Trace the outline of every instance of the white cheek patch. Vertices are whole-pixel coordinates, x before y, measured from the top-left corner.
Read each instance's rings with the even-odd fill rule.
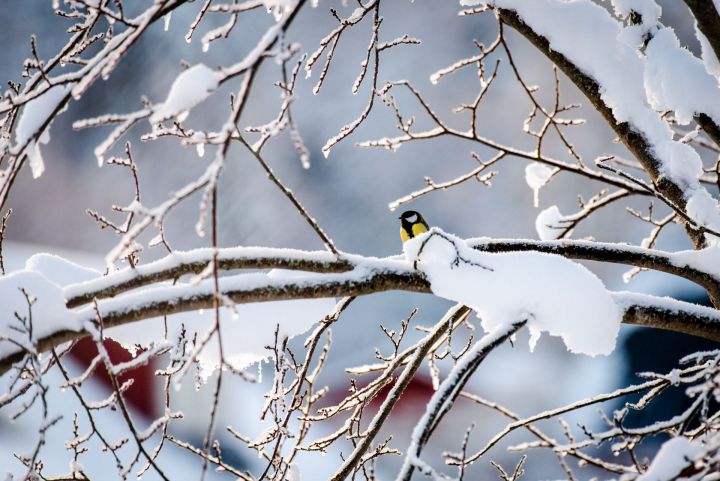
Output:
[[[411,223],[415,223],[418,219],[418,218],[417,214],[412,214],[411,216],[407,217],[407,219],[406,220]]]

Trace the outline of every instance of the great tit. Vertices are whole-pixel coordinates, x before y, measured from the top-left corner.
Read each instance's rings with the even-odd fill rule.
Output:
[[[403,242],[405,242],[418,235],[429,230],[429,226],[428,225],[420,213],[411,210],[403,213],[399,218],[401,222],[400,229],[400,235]]]

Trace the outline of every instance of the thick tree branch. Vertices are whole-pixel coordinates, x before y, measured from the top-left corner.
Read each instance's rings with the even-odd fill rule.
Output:
[[[712,0],[684,0],[691,11],[701,33],[706,37],[716,56],[720,60],[720,15],[716,9]]]
[[[383,267],[358,267],[349,272],[334,274],[309,274],[305,277],[274,280],[268,277],[236,276],[220,279],[220,291],[235,303],[245,303],[330,297],[357,296],[393,290],[430,293],[430,286],[421,273],[409,269],[398,262]],[[199,286],[185,285],[169,286],[97,301],[97,307],[107,328],[147,319],[212,307],[215,297],[212,284],[207,282]],[[717,310],[671,299],[625,293],[612,295],[622,310],[624,323],[660,328],[720,341],[720,314]],[[64,330],[40,339],[37,343],[39,351],[46,351],[64,342],[86,336],[88,332]],[[0,376],[16,362],[22,359],[23,353],[8,354],[0,360]],[[78,311],[79,316],[89,322],[96,317],[94,306],[88,306]]]
[[[521,34],[563,71],[566,75],[588,99],[596,110],[600,113],[630,152],[636,157],[650,177],[657,190],[679,208],[684,210],[686,205],[686,199],[682,188],[666,176],[661,174],[661,162],[655,155],[651,146],[642,134],[626,122],[618,122],[612,112],[611,108],[602,100],[598,83],[562,54],[552,49],[548,40],[534,31],[531,27],[524,22],[515,11],[506,9],[497,8],[497,14],[500,21],[512,27]],[[685,223],[685,229],[696,248],[704,247],[705,243],[703,232],[689,223]]]
[[[179,278],[184,275],[201,273],[213,259],[213,248],[204,248],[188,252],[176,251],[162,259],[144,265],[126,268],[90,282],[71,285],[64,289],[68,307],[72,308],[89,303],[95,298],[112,297],[123,292],[155,283]],[[333,273],[351,270],[354,266],[352,262],[325,252],[310,252],[288,249],[244,248],[218,248],[218,269],[222,271],[237,269],[273,269],[278,268],[311,272]]]
[[[220,289],[222,294],[236,303],[245,303],[364,295],[391,290],[401,290],[419,292],[430,292],[429,285],[422,275],[416,271],[400,268],[373,269],[359,268],[357,270],[341,274],[310,274],[306,277],[274,281],[266,276],[252,284],[251,274],[244,278],[220,278]],[[199,286],[185,285],[168,286],[124,295],[116,298],[97,301],[97,309],[102,317],[104,327],[108,328],[142,320],[212,307],[215,297],[212,282],[206,282]],[[89,334],[84,331],[61,330],[37,340],[37,350],[43,352],[70,340],[84,337]],[[0,358],[0,375],[4,374],[13,364],[23,358],[23,353],[19,352]],[[82,319],[91,323],[97,316],[94,304],[77,311]],[[233,286],[233,281],[239,281]]]
[[[720,146],[720,126],[716,123],[706,114],[701,113],[697,115],[696,114],[695,119],[698,125],[704,130],[707,135],[716,145]]]
[[[479,250],[490,252],[533,251],[552,253],[575,259],[617,263],[674,274],[694,282],[706,289],[712,298],[720,299],[720,280],[714,274],[696,269],[669,252],[641,248],[628,245],[577,240],[541,241],[476,238],[467,240],[469,244]],[[99,299],[114,296],[133,289],[159,282],[176,279],[183,275],[201,273],[212,260],[212,249],[199,249],[189,252],[177,251],[162,259],[140,266],[126,268],[96,280],[68,286],[64,289],[68,307],[73,308],[89,303],[95,298]],[[289,249],[279,249],[244,247],[218,249],[219,269],[224,271],[236,269],[273,269],[277,268],[322,273],[337,273],[351,270],[361,264],[379,266],[394,259],[378,259],[346,254],[341,254],[339,258],[327,252],[311,252]]]
[[[678,301],[670,298],[659,298],[654,296],[627,292],[613,293],[613,298],[623,311],[623,322],[641,326],[663,329],[693,335],[720,342],[720,327],[717,323],[720,318],[720,312],[716,309]],[[683,328],[678,329],[681,323]]]

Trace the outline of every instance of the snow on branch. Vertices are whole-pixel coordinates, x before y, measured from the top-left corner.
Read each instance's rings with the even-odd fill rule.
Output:
[[[49,128],[53,120],[66,109],[71,99],[79,99],[98,78],[107,79],[127,52],[154,22],[183,3],[178,1],[157,1],[133,18],[125,18],[121,11],[119,17],[108,8],[86,5],[85,11],[77,9],[78,5],[71,6],[72,13],[62,12],[69,18],[75,18],[77,23],[68,30],[74,34],[53,58],[43,62],[38,56],[34,36],[32,40],[33,61],[26,66],[29,79],[23,88],[15,84],[0,103],[0,114],[10,118],[19,116],[15,145],[4,153],[0,148],[0,155],[7,158],[7,167],[2,173],[3,181],[0,187],[0,206],[4,205],[14,182],[26,159],[29,159],[33,176],[38,177],[44,172],[44,165],[39,145],[49,141]],[[117,28],[98,34],[93,31],[95,27],[104,16],[112,23],[117,23]],[[102,44],[102,48],[93,55],[82,57],[83,53],[90,51],[89,45]],[[81,67],[71,71],[76,64]]]
[[[143,265],[123,269],[99,278],[67,286],[63,291],[69,309],[91,302],[95,298],[110,297],[129,290],[159,282],[175,279],[187,274],[200,274],[212,260],[215,250],[211,248],[203,248],[190,251],[176,251],[162,259]],[[337,258],[331,253],[323,251],[310,252],[291,249],[279,249],[256,247],[236,247],[217,249],[218,268],[224,271],[236,269],[283,269],[330,273],[348,271],[355,265],[347,259]]]
[[[673,140],[673,132],[663,119],[646,102],[646,89],[651,96],[656,91],[643,80],[653,76],[648,61],[637,53],[634,45],[630,45],[622,24],[601,7],[588,1],[566,2],[547,0],[536,2],[520,2],[513,0],[498,0],[493,3],[500,21],[512,27],[524,36],[564,72],[587,97],[650,176],[657,191],[676,208],[687,212],[686,229],[696,246],[701,247],[708,241],[703,234],[709,230],[715,232],[720,224],[720,211],[707,190],[698,182],[702,174],[702,163],[696,151],[690,146]],[[605,55],[610,50],[614,55]]]
[[[572,348],[588,352],[606,352],[614,342],[615,319],[628,323],[678,331],[720,340],[720,312],[675,300],[625,293],[609,294],[589,271],[559,256],[548,253],[557,252],[577,258],[592,258],[654,266],[679,274],[698,275],[696,263],[703,264],[701,251],[698,256],[674,257],[655,251],[624,246],[600,245],[594,251],[590,243],[564,241],[544,243],[474,240],[467,243],[435,229],[434,234],[446,239],[439,248],[445,271],[437,274],[438,262],[428,264],[425,256],[433,253],[429,247],[416,258],[374,258],[343,254],[337,260],[331,253],[259,248],[218,249],[218,264],[224,269],[293,269],[299,272],[243,273],[219,277],[219,291],[223,298],[238,304],[274,301],[365,295],[391,290],[426,292],[469,303],[483,314],[483,321],[492,324],[519,310],[534,313],[530,323],[537,337],[542,329],[565,337],[569,325],[577,319],[566,316],[566,325],[557,324],[552,310],[542,313],[534,306],[513,304],[511,314],[500,297],[488,296],[491,284],[509,284],[507,292],[515,292],[518,276],[525,276],[529,268],[550,286],[562,281],[553,272],[559,268],[576,282],[585,282],[589,290],[585,303],[593,299],[607,308],[595,310],[608,316],[598,318],[599,331],[608,339],[603,348],[570,341]],[[23,271],[11,273],[0,281],[3,299],[15,299],[18,287],[26,285],[28,293],[35,298],[34,313],[43,330],[35,333],[34,339],[40,352],[87,334],[84,327],[99,315],[107,328],[151,318],[212,307],[215,301],[214,280],[193,278],[188,282],[167,283],[161,282],[204,270],[213,256],[211,248],[183,253],[175,253],[156,262],[101,277],[97,273],[53,256],[34,256]],[[14,341],[13,331],[4,324],[0,371],[4,372],[24,354]],[[543,305],[568,304],[564,298],[544,297],[540,291],[529,296]],[[4,319],[22,309],[23,298],[7,305]],[[76,306],[88,301],[88,295],[97,300],[76,310],[61,307],[66,301]],[[532,246],[547,253],[518,251]],[[500,246],[510,252],[502,254],[481,251],[500,250]],[[479,271],[468,280],[468,268]],[[124,292],[151,283],[152,287]]]
[[[430,436],[446,413],[450,411],[455,400],[460,394],[463,388],[472,375],[489,353],[508,339],[526,324],[527,320],[518,320],[507,325],[497,327],[481,338],[462,356],[443,382],[435,392],[426,407],[425,412],[413,430],[410,443],[405,456],[403,465],[396,478],[397,481],[409,481],[415,469],[426,475],[431,475],[437,479],[434,470],[420,459],[422,451]]]
[[[686,5],[688,6],[692,13],[696,23],[696,33],[701,44],[703,60],[708,71],[716,75],[720,74],[720,62],[717,61],[720,57],[720,14],[716,3],[712,0],[685,0]]]
[[[682,251],[673,253],[623,244],[568,239],[541,241],[529,239],[500,239],[476,238],[467,240],[468,244],[476,249],[489,252],[526,251],[536,251],[556,254],[573,259],[598,261],[630,265],[676,275],[692,281],[706,289],[712,298],[720,296],[720,273],[711,268],[715,264],[714,257],[720,253],[716,246],[697,251]]]
[[[434,227],[430,231],[405,242],[404,248],[406,259],[427,276],[434,294],[466,305],[476,311],[486,332],[491,332],[521,320],[527,323],[530,333],[530,347],[532,351],[542,332],[561,337],[569,351],[591,355],[608,354],[614,350],[621,316],[613,299],[601,281],[586,268],[563,257],[544,253],[515,251],[495,254],[473,250],[465,241]]]
[[[711,292],[719,292],[720,273],[707,270],[708,260],[717,253],[716,247],[704,250],[673,253],[621,244],[593,242],[578,240],[539,241],[535,240],[475,238],[467,240],[468,244],[477,250],[490,252],[533,251],[557,254],[573,259],[592,260],[603,262],[619,263],[674,274],[697,283]],[[208,248],[189,251],[176,251],[162,259],[143,265],[125,268],[102,277],[65,286],[63,292],[70,309],[89,302],[94,298],[108,297],[154,283],[172,280],[187,274],[200,274],[212,260],[213,250]],[[219,270],[246,269],[284,269],[324,273],[346,272],[368,261],[376,262],[380,260],[344,253],[337,257],[327,251],[306,251],[257,247],[218,248]]]

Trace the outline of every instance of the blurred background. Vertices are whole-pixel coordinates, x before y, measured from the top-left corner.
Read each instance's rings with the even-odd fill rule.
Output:
[[[126,205],[133,199],[133,182],[124,168],[98,165],[92,151],[110,131],[106,127],[73,132],[72,121],[108,113],[124,113],[141,108],[141,95],[161,103],[184,61],[216,67],[241,60],[274,19],[262,10],[242,14],[230,38],[212,43],[207,53],[202,52],[201,35],[227,21],[223,15],[207,14],[190,44],[183,38],[203,2],[193,2],[173,13],[167,32],[158,23],[134,46],[108,81],[99,81],[52,124],[50,143],[43,148],[47,171],[34,181],[26,167],[12,191],[5,254],[18,269],[33,252],[50,251],[101,269],[104,255],[118,240],[112,232],[100,229],[85,211],[91,208],[113,218],[112,205]],[[400,254],[397,213],[389,211],[387,203],[425,186],[424,177],[446,181],[476,168],[472,151],[487,161],[495,152],[451,137],[410,143],[395,151],[357,148],[355,142],[398,134],[393,113],[378,102],[369,119],[351,136],[334,147],[327,160],[319,149],[363,110],[370,94],[367,79],[357,96],[350,93],[370,36],[370,17],[344,34],[320,94],[311,93],[320,67],[309,80],[300,72],[292,112],[311,155],[310,169],[304,169],[286,133],[268,144],[264,155],[281,180],[292,189],[341,250],[373,257]],[[713,346],[685,336],[624,326],[614,355],[597,358],[569,355],[558,339],[543,337],[534,353],[528,353],[526,333],[494,353],[478,371],[467,390],[505,405],[523,417],[637,381],[637,371],[672,369],[683,354]],[[422,45],[397,47],[382,56],[379,82],[408,78],[451,127],[467,126],[467,114],[453,114],[454,107],[472,100],[480,89],[476,73],[469,67],[433,85],[428,78],[437,70],[476,53],[473,39],[489,45],[498,30],[492,14],[458,17],[458,2],[383,2],[381,42],[405,34],[422,39]],[[567,213],[577,210],[577,194],[589,198],[604,186],[561,172],[540,193],[540,208],[533,207],[533,194],[524,179],[525,160],[507,157],[498,166],[490,188],[474,180],[449,190],[429,194],[406,206],[421,211],[430,223],[463,237],[536,238],[535,219],[539,211],[554,204]],[[219,188],[220,244],[321,249],[323,245],[247,152],[237,145],[230,150]],[[335,327],[329,362],[321,380],[331,387],[330,401],[342,398],[350,382],[343,368],[374,362],[374,347],[390,349],[378,325],[396,329],[415,306],[420,309],[412,324],[427,326],[436,323],[451,304],[428,295],[385,293],[358,299]],[[49,58],[66,42],[69,21],[54,15],[49,1],[6,0],[0,19],[0,79],[20,81],[24,58],[30,57],[30,35],[37,34],[40,56]],[[200,174],[212,157],[213,147],[202,157],[170,138],[145,143],[138,140],[150,127],[143,121],[127,134],[139,170],[143,203],[151,207]],[[535,140],[521,130],[531,106],[504,59],[498,77],[479,110],[481,135],[523,150],[533,150]],[[233,425],[253,438],[265,428],[258,418],[271,369],[264,365],[266,376],[260,384],[226,383],[217,429],[226,459],[250,469],[258,463],[257,455],[223,434],[225,425]],[[440,428],[424,459],[438,461],[441,450],[458,450],[470,419],[476,424],[470,447],[480,447],[509,421],[461,399]],[[638,244],[650,230],[625,212],[625,205],[646,211],[649,199],[633,199],[601,211],[579,226],[572,237]],[[627,285],[621,280],[625,267],[588,263],[612,291],[628,289],[705,303],[702,292],[670,276],[643,272]],[[630,157],[592,107],[583,106],[579,114],[587,123],[565,131],[586,162],[607,154]],[[196,392],[190,385],[174,396],[174,408],[186,411],[186,418],[171,425],[175,434],[199,446],[203,442],[214,382]],[[337,22],[329,13],[331,6],[347,17],[355,7],[321,0],[317,8],[304,7],[289,32],[286,40],[300,43],[303,51],[312,51]],[[264,124],[275,117],[280,105],[280,90],[271,84],[280,77],[276,62],[264,63],[241,126]],[[507,37],[525,82],[540,86],[541,98],[550,103],[554,94],[551,64],[523,39],[510,30]],[[387,424],[395,445],[402,451],[432,389],[425,369]],[[167,239],[175,250],[209,245],[195,234],[199,195],[182,203],[167,220]],[[218,129],[227,116],[229,94],[239,88],[239,79],[225,85],[192,112],[186,125],[196,129]],[[163,412],[161,385],[152,375],[156,363],[137,374],[133,405],[137,416],[149,419]],[[682,43],[699,56],[691,18],[683,2],[661,1],[664,24],[673,26]],[[0,420],[0,466],[11,469],[12,453],[32,419],[10,425],[5,415]],[[304,454],[299,461],[305,479],[323,479],[339,465],[337,450],[328,455]],[[529,457],[526,467],[534,479],[565,476],[552,453],[537,452]],[[489,458],[512,470],[521,454],[506,451],[504,443],[471,468],[476,476],[493,474]],[[200,463],[177,448],[167,447],[167,464],[184,473],[200,472]],[[397,102],[406,115],[416,114],[416,129],[432,126],[411,97],[396,91]],[[661,420],[677,412],[685,397],[668,392],[651,414]],[[691,248],[682,230],[671,226],[656,247],[671,250]],[[594,407],[566,419],[599,429],[603,426]],[[586,102],[561,74],[562,103]],[[58,393],[57,407],[69,417],[77,406],[71,392]],[[545,154],[571,161],[561,142],[549,137]],[[400,460],[391,458],[381,464],[380,478],[392,478]],[[164,255],[162,248],[146,248],[140,258],[144,262]],[[543,425],[551,435],[562,436],[557,421]],[[113,467],[111,459],[86,459],[87,464]],[[144,8],[146,1],[128,1],[125,12]],[[531,439],[520,431],[509,438],[510,444]],[[102,380],[98,378],[93,396],[104,397]],[[93,354],[76,353],[77,368]],[[45,453],[61,453],[55,463],[68,465],[58,447]],[[619,404],[602,405],[608,413]]]

